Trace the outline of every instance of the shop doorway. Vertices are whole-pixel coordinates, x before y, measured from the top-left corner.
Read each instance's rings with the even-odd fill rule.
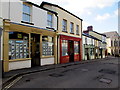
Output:
[[[68,44],[69,48],[68,50],[69,54],[69,62],[74,62],[74,41],[69,40]]]
[[[102,49],[100,49],[100,57],[103,58]]]
[[[32,67],[36,66],[40,66],[40,35],[38,34],[31,34],[31,56],[32,60],[31,61],[31,65]]]

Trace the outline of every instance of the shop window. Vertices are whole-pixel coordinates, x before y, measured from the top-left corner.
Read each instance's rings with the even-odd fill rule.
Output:
[[[71,21],[70,26],[70,33],[73,33],[74,25]]]
[[[53,37],[47,36],[42,36],[42,55],[45,56],[53,56],[54,52],[53,48],[54,46],[53,41]]]
[[[79,42],[78,41],[74,41],[74,54],[79,54]]]
[[[48,13],[47,16],[47,25],[48,27],[52,27],[52,20],[53,18],[51,13]]]
[[[63,19],[62,26],[62,31],[65,31],[66,33],[67,29],[67,20]]]
[[[16,32],[9,32],[9,60],[13,59],[28,58],[29,58],[29,45],[28,47],[29,43],[28,41],[29,39],[29,35],[24,33]]]
[[[94,53],[94,49],[91,48],[90,51],[90,55],[93,55]]]
[[[28,22],[30,22],[31,16],[31,6],[24,4],[23,5],[23,13],[22,17],[23,21]]]
[[[62,56],[67,56],[68,54],[68,40],[62,40]]]

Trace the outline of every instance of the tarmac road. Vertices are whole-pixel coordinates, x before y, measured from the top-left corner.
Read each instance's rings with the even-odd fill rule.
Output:
[[[76,65],[64,67],[53,69],[55,70],[51,70],[40,72],[34,73],[32,74],[24,75],[22,79],[12,86],[11,89],[14,88],[118,88],[118,61],[120,58],[115,58],[111,57],[111,59],[107,60],[106,59],[101,61],[100,60],[96,62],[87,63],[83,64]]]

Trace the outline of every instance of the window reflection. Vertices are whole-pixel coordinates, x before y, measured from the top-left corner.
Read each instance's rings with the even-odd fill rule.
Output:
[[[64,56],[68,55],[68,40],[62,40],[62,56]]]
[[[53,41],[53,37],[47,36],[43,36],[42,39],[42,55],[45,56],[51,56],[55,53],[52,52],[54,52],[53,47],[54,46]]]

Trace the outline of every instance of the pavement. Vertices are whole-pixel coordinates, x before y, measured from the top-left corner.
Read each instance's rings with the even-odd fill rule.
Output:
[[[4,78],[3,76],[2,82],[3,88],[15,79],[20,76],[27,74],[39,72],[50,70],[57,68],[59,68],[69,66],[80,64],[89,63],[94,62],[100,60],[109,60],[111,58],[116,58],[114,57],[111,56],[107,57],[103,59],[99,59],[87,60],[83,61],[73,62],[62,64],[58,64],[43,66],[39,66],[31,68],[20,69],[18,70],[14,70],[4,73]]]

